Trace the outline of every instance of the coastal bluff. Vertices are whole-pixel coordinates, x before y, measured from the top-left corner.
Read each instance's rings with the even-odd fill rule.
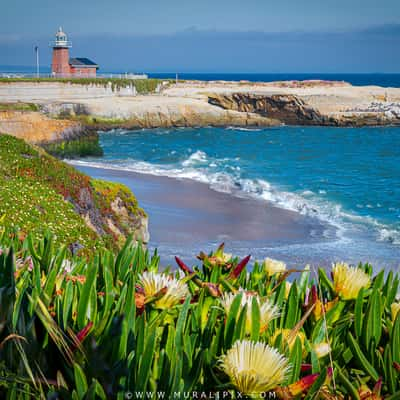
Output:
[[[143,244],[149,242],[148,216],[138,203],[137,199],[127,187],[119,183],[108,182],[100,179],[94,179],[80,172],[73,167],[51,156],[38,146],[32,145],[20,139],[0,132],[0,215],[13,216],[7,219],[10,228],[18,226],[24,234],[30,233],[40,238],[49,230],[56,234],[58,243],[67,245],[77,250],[84,249],[89,253],[94,246],[106,246],[110,248],[120,248],[128,237]]]
[[[0,81],[0,131],[22,138],[34,143],[47,143],[73,139],[99,129],[125,128],[130,129],[169,127],[231,126],[244,127],[287,125],[366,126],[400,125],[400,88],[384,88],[376,86],[357,87],[344,82],[324,81],[291,81],[264,83],[243,81],[239,82],[217,81],[213,82],[187,81],[177,83],[163,82],[152,93],[140,94],[130,86],[114,87],[108,84],[58,82],[46,81],[11,81]],[[21,104],[35,105],[35,110],[22,108]]]

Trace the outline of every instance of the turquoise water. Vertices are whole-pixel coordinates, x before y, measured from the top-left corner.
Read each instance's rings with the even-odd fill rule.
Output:
[[[394,264],[400,260],[400,128],[391,127],[375,128],[284,127],[261,129],[210,128],[193,129],[162,129],[138,131],[115,131],[102,134],[101,141],[104,151],[104,158],[82,161],[83,164],[196,180],[206,183],[215,190],[230,193],[234,196],[251,196],[303,214],[318,218],[336,227],[335,239],[317,250],[323,252],[339,251],[344,257],[351,252],[381,260],[390,260]]]

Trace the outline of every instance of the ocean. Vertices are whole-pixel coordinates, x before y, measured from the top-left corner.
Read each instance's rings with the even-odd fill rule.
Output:
[[[226,211],[216,207],[213,214],[200,212],[200,208],[179,210],[186,205],[181,200],[162,205],[163,199],[153,202],[147,186],[160,184],[143,180],[139,200],[149,213],[152,238],[150,248],[158,247],[161,254],[192,256],[200,250],[208,250],[226,237],[229,251],[242,256],[250,252],[257,258],[268,256],[282,259],[294,266],[308,262],[317,264],[343,260],[354,263],[368,261],[381,267],[398,268],[400,262],[400,127],[364,128],[290,127],[258,129],[210,128],[193,129],[161,129],[138,131],[119,130],[100,134],[105,157],[73,161],[78,167],[96,177],[120,180],[137,192],[138,175],[131,179],[130,172],[200,183],[210,188],[208,207],[212,207],[214,200],[233,210],[246,206],[257,208],[255,213],[240,211],[240,223],[251,217],[255,233],[227,223],[229,212],[218,218],[218,212]],[[345,81],[355,85],[376,85],[384,87],[400,87],[400,74],[264,73],[178,73],[178,78],[186,80],[271,81],[315,79]],[[260,215],[259,204],[267,210],[272,206],[292,213],[293,233],[286,223],[266,227],[263,232],[259,224],[270,220],[268,216]],[[169,228],[161,225],[175,224],[174,215],[181,219],[186,212],[185,219],[192,221],[192,230],[182,225],[181,235],[166,234]],[[35,73],[34,67],[0,67],[0,73]],[[150,78],[175,79],[175,72],[165,73],[148,73]],[[213,219],[213,228],[208,230],[203,225],[201,237],[194,234],[199,228],[200,222],[207,226],[207,219]],[[250,236],[260,235],[259,240],[246,240],[244,231]],[[224,199],[210,197],[210,193],[224,193]],[[252,199],[257,202],[235,202],[235,199]],[[279,231],[274,240],[266,231]],[[121,71],[99,71],[105,74],[116,74]],[[222,221],[219,233],[214,221]],[[198,190],[196,186],[186,186],[186,190]],[[304,217],[300,222],[293,214]],[[162,190],[172,184],[168,180]],[[229,230],[230,235],[224,235],[224,229]],[[192,231],[192,241],[186,240]],[[287,235],[287,240],[282,240],[282,234]],[[304,236],[298,241],[299,232]],[[108,175],[103,171],[115,171]],[[302,224],[308,228],[299,229]],[[226,200],[228,195],[232,202]]]
[[[347,82],[355,86],[377,85],[383,87],[400,87],[400,74],[388,73],[367,73],[363,74],[355,73],[178,73],[178,79],[187,80],[196,80],[213,81],[217,80],[234,81],[238,81],[245,80],[253,82],[269,82],[293,80],[319,80],[342,81]],[[149,78],[172,79],[176,79],[176,73],[149,73]]]
[[[386,87],[400,87],[400,73],[245,73],[241,72],[233,73],[209,72],[152,72],[128,70],[115,70],[99,69],[98,74],[106,76],[115,76],[126,72],[133,73],[146,73],[150,78],[167,79],[175,79],[177,73],[179,79],[186,80],[201,80],[208,81],[219,80],[234,81],[247,80],[253,82],[268,82],[290,80],[308,80],[312,79],[319,80],[325,80],[344,81],[356,86],[375,85]],[[4,66],[0,65],[0,74],[25,74],[32,75],[36,73],[36,67],[30,66]],[[48,66],[42,66],[40,70],[42,74],[49,75],[51,71]]]
[[[311,230],[302,241],[293,242],[261,240],[256,244],[233,240],[228,250],[242,254],[253,252],[259,259],[268,256],[282,259],[295,264],[314,260],[319,263],[337,260],[345,260],[353,263],[370,261],[376,265],[397,268],[400,263],[400,127],[346,128],[314,127],[290,127],[284,126],[261,129],[224,128],[162,129],[132,131],[118,130],[102,133],[100,137],[105,157],[74,161],[81,168],[90,167],[168,177],[176,179],[201,182],[216,192],[224,193],[234,198],[245,198],[254,199],[267,207],[271,205],[323,223],[326,228],[316,233]],[[210,237],[206,246],[216,242],[216,238]],[[184,250],[196,252],[200,249],[189,247]],[[178,251],[179,246],[167,249],[171,252]],[[163,247],[163,243],[158,240],[157,247]]]

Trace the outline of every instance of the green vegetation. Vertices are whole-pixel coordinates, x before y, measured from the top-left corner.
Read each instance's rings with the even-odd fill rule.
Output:
[[[158,79],[136,79],[134,80],[130,79],[108,78],[50,78],[0,78],[0,83],[25,82],[35,82],[39,83],[44,82],[59,82],[77,85],[94,85],[106,87],[111,84],[112,90],[123,88],[134,85],[138,93],[143,94],[153,93],[161,81]]]
[[[74,210],[73,204],[63,199],[68,196],[78,196],[76,188],[82,185],[80,177],[75,170],[20,140],[6,135],[0,135],[0,215],[6,215],[6,226],[18,228],[23,237],[29,232],[36,238],[41,237],[49,228],[56,236],[57,242],[70,244],[77,242],[86,247],[96,246],[97,235],[86,226],[82,219]],[[84,184],[89,184],[87,177]]]
[[[130,120],[115,118],[111,118],[89,115],[82,114],[74,115],[69,114],[65,115],[63,114],[58,117],[65,119],[64,118],[71,120],[78,121],[83,125],[91,128],[102,127],[112,128],[113,127],[119,127],[125,125]]]
[[[47,230],[54,232],[56,244],[77,244],[85,248],[84,252],[88,253],[101,244],[114,248],[135,229],[144,213],[137,205],[136,199],[124,185],[114,183],[113,197],[104,195],[102,188],[106,184],[93,179],[51,156],[41,149],[30,145],[19,139],[6,135],[0,135],[0,215],[6,215],[5,226],[18,229],[23,238],[28,232],[36,239],[42,237]],[[129,210],[128,214],[112,208],[112,202],[120,198],[122,210]]]
[[[383,271],[372,278],[372,266],[350,267],[341,263],[334,267],[332,280],[323,269],[315,272],[305,268],[291,284],[287,279],[294,270],[287,270],[283,263],[268,259],[260,263],[255,262],[251,272],[246,272],[249,256],[240,261],[225,253],[222,245],[211,255],[200,254],[201,266],[191,269],[177,258],[181,272],[160,271],[158,256],[128,241],[118,255],[106,250],[95,251],[90,262],[77,256],[69,260],[65,248],[56,246],[51,235],[38,242],[28,236],[23,242],[0,225],[0,397],[7,399],[47,398],[68,399],[157,398],[157,392],[168,398],[189,393],[189,398],[218,398],[240,398],[238,391],[249,397],[267,397],[266,391],[283,399],[398,399],[400,395],[400,318],[398,299],[399,277],[390,272],[385,276]]]
[[[36,113],[40,109],[38,105],[33,103],[28,103],[16,102],[14,103],[0,103],[0,111],[35,111]]]
[[[97,133],[92,133],[92,134],[79,137],[75,139],[67,140],[61,142],[45,144],[41,146],[50,154],[57,157],[62,158],[69,158],[82,157],[95,156],[95,157],[103,155],[103,151],[99,143],[99,138]]]

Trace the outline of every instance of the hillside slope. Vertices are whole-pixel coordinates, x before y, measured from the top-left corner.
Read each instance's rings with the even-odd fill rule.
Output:
[[[148,242],[147,217],[128,188],[123,185],[93,179],[51,156],[41,149],[14,137],[0,134],[0,216],[6,215],[5,221],[9,226],[18,227],[22,235],[30,231],[36,236],[42,236],[47,229],[56,235],[58,243],[64,243],[75,249],[86,248],[93,248],[100,245],[115,247],[132,233],[136,240]]]

